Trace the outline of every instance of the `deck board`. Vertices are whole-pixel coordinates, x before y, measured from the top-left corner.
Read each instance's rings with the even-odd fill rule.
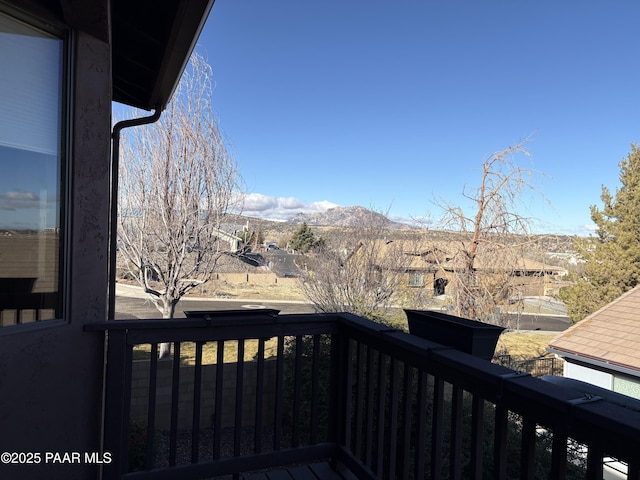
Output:
[[[317,464],[313,464],[308,466],[313,472],[319,480],[343,480],[343,477],[331,468],[331,466],[327,463],[321,463]]]
[[[301,466],[290,468],[289,472],[294,479],[299,480],[318,480],[318,478],[313,472],[310,465]]]
[[[345,477],[333,470],[327,462],[293,467],[285,469],[250,474],[241,476],[243,480],[344,480]]]

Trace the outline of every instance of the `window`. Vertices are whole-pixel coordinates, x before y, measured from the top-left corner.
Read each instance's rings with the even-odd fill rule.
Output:
[[[61,38],[0,12],[0,133],[0,285],[0,327],[53,319],[62,317],[61,277],[63,164],[64,42]]]
[[[413,287],[423,287],[424,285],[424,274],[420,272],[409,272],[408,285],[408,286]]]

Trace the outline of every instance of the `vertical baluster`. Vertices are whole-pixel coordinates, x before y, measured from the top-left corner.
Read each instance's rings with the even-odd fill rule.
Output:
[[[640,480],[640,461],[637,457],[628,461],[627,480]]]
[[[599,445],[597,446],[589,446],[587,454],[587,469],[586,480],[602,480],[604,474],[603,469],[604,468],[603,461],[604,453],[602,449]]]
[[[224,349],[225,345],[223,340],[218,340],[217,345],[216,374],[215,399],[214,437],[213,444],[213,459],[219,459],[221,455],[222,424],[222,420],[224,380],[224,370],[225,366],[224,361]]]
[[[494,474],[496,479],[506,479],[507,471],[507,445],[508,423],[508,410],[502,405],[497,405],[495,409],[495,421],[494,444]]]
[[[378,371],[377,412],[378,416],[377,429],[377,459],[376,472],[378,475],[382,475],[384,466],[384,458],[385,446],[384,439],[385,435],[386,386],[386,370],[385,366],[386,362],[386,357],[380,350],[378,357]]]
[[[552,461],[550,478],[561,480],[566,479],[567,459],[567,436],[554,431],[553,433],[552,452]]]
[[[194,379],[193,404],[192,431],[192,442],[191,463],[197,463],[199,458],[200,421],[201,403],[202,371],[202,362],[203,342],[196,342],[195,358]]]
[[[319,399],[320,363],[321,359],[320,352],[320,335],[313,335],[313,342],[312,364],[311,383],[312,381],[311,390],[310,435],[310,444],[316,444],[318,440],[319,408]]]
[[[536,435],[536,423],[530,419],[525,417],[523,421],[522,434],[521,459],[521,478],[524,480],[533,480],[535,471],[535,457]]]
[[[343,409],[344,415],[343,444],[348,448],[352,447],[353,410],[354,400],[353,402],[354,368],[353,362],[354,354],[354,342],[347,338],[346,343],[345,361],[344,365],[345,371],[345,384],[342,386],[345,392]]]
[[[418,375],[417,398],[416,403],[417,413],[416,426],[417,434],[415,450],[415,478],[419,480],[424,478],[425,474],[425,462],[427,419],[427,386],[426,373],[418,370]]]
[[[399,459],[401,468],[399,473],[400,478],[408,478],[410,469],[411,432],[412,426],[413,385],[413,368],[405,362],[403,378],[403,404],[402,408],[403,426],[403,434],[401,447],[398,451],[402,453],[402,457]]]
[[[443,423],[444,381],[440,378],[434,378],[433,406],[432,427],[432,439],[431,462],[431,479],[436,480],[441,479],[442,469],[442,454],[443,432]]]
[[[365,400],[364,395],[365,383],[364,379],[365,365],[365,353],[366,347],[360,342],[358,342],[357,347],[356,360],[357,358],[356,371],[356,390],[355,413],[355,442],[353,450],[357,458],[362,458],[363,440],[363,428],[365,409]]]
[[[178,425],[179,399],[180,366],[180,342],[174,342],[174,351],[172,375],[172,393],[171,402],[170,425],[169,458],[169,466],[175,466],[176,462],[177,447]]]
[[[292,434],[292,447],[295,448],[299,446],[300,420],[301,414],[300,410],[301,404],[302,368],[302,361],[303,339],[301,336],[296,336],[295,341],[294,373],[293,411]]]
[[[367,349],[367,383],[366,406],[366,432],[364,440],[365,450],[364,461],[367,466],[371,466],[372,462],[374,435],[374,411],[375,401],[374,392],[375,384],[374,355],[373,349],[369,346]]]
[[[234,432],[234,456],[237,457],[241,455],[242,427],[243,397],[244,369],[244,355],[245,339],[239,339],[237,345],[237,359],[236,378],[235,401]]]
[[[155,463],[154,458],[154,450],[156,407],[157,385],[158,348],[158,343],[151,344],[150,361],[149,382],[149,386],[147,408],[147,428],[146,451],[146,469],[152,469]]]
[[[454,386],[452,390],[452,397],[451,406],[452,410],[451,419],[451,430],[450,453],[449,467],[450,475],[450,479],[457,480],[461,479],[462,453],[462,434],[463,403],[464,393],[460,387]]]
[[[279,450],[281,447],[283,420],[283,400],[284,378],[284,348],[285,338],[282,336],[278,336],[276,366],[276,386],[275,401],[274,424],[274,443],[273,447],[275,451]]]
[[[389,428],[387,434],[388,438],[387,443],[389,445],[388,452],[389,458],[387,478],[395,478],[395,474],[397,457],[398,419],[399,389],[399,369],[398,362],[395,357],[392,357],[390,367],[390,399]]]
[[[471,457],[470,461],[471,465],[471,478],[482,478],[483,462],[483,446],[484,424],[484,400],[474,394],[472,402],[472,414],[471,437]]]
[[[261,338],[258,342],[256,384],[255,424],[254,437],[254,452],[259,454],[262,450],[262,432],[263,416],[264,394],[264,389],[265,339]]]

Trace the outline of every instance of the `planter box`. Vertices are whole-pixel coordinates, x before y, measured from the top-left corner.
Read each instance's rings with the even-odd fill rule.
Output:
[[[270,309],[264,308],[266,309],[248,309],[226,310],[212,310],[190,311],[184,311],[185,316],[188,318],[204,318],[207,320],[212,320],[223,319],[234,320],[240,318],[249,318],[254,319],[258,317],[278,318],[279,310]]]
[[[486,360],[492,360],[498,338],[505,328],[438,312],[413,310],[404,310],[407,316],[410,333],[419,337],[445,345]]]

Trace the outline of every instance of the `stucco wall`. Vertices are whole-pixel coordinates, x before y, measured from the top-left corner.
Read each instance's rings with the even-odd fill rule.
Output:
[[[103,335],[83,332],[83,325],[92,322],[103,322],[106,318],[108,222],[111,93],[109,45],[81,32],[76,32],[73,43],[75,64],[71,70],[76,88],[72,96],[72,133],[69,183],[71,190],[69,213],[73,216],[65,229],[70,250],[66,255],[67,284],[62,287],[66,298],[63,319],[24,326],[4,327],[0,330],[0,452],[91,452],[100,450],[101,440],[102,381],[104,342]],[[0,465],[0,478],[39,478],[97,478],[98,470],[95,465],[79,464],[42,464],[36,465]]]

